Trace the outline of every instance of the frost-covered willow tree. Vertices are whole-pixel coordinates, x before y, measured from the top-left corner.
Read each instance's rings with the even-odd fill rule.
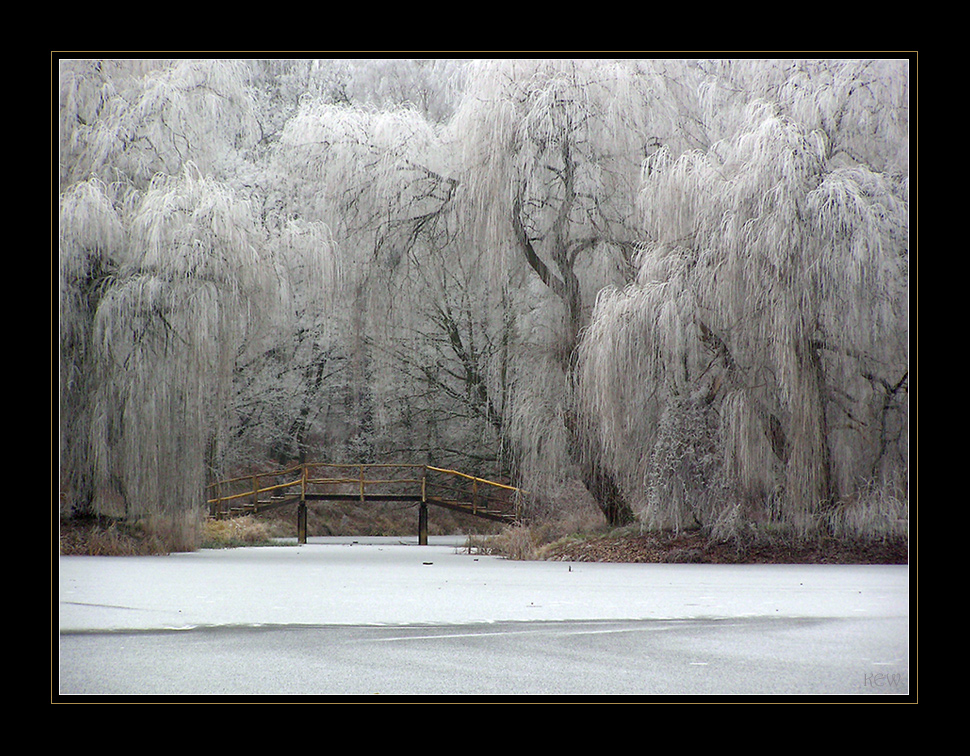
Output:
[[[865,165],[878,172],[907,174],[909,164],[909,61],[905,59],[785,59],[773,60],[743,59],[694,61],[686,62],[698,84],[696,100],[706,141],[698,145],[705,150],[718,141],[731,138],[746,126],[751,99],[759,99],[774,103],[788,116],[808,130],[821,132],[826,138],[827,159],[831,165]]]
[[[643,61],[581,60],[494,60],[478,63],[468,72],[465,96],[451,126],[462,160],[458,202],[468,240],[486,253],[498,287],[508,287],[519,317],[519,346],[513,359],[514,375],[510,421],[524,484],[548,501],[561,498],[560,488],[578,479],[611,523],[629,522],[632,512],[610,470],[588,453],[575,413],[572,391],[577,346],[597,291],[604,285],[625,281],[639,231],[631,226],[641,160],[674,134],[670,113],[659,98],[663,76]]]
[[[258,137],[249,88],[249,70],[241,60],[113,60],[60,60],[59,81],[59,162],[63,185],[97,176],[108,182],[122,182],[145,190],[156,173],[177,174],[187,160],[193,162],[206,174],[224,177],[235,169],[240,150],[247,148]]]
[[[98,356],[93,433],[95,468],[106,499],[114,494],[127,519],[144,519],[172,529],[173,544],[177,546],[194,536],[195,521],[203,505],[209,467],[217,462],[220,442],[224,437],[229,388],[235,356],[247,334],[258,300],[271,287],[271,271],[261,262],[256,245],[258,231],[246,202],[238,200],[224,185],[199,175],[188,165],[177,178],[157,177],[131,219],[128,259],[119,267],[114,281],[101,297],[94,320],[94,347]]]
[[[908,461],[908,182],[905,175],[880,171],[848,157],[834,131],[819,127],[832,119],[808,118],[790,102],[750,104],[733,138],[678,157],[662,150],[647,163],[640,197],[645,234],[652,242],[639,253],[637,280],[626,288],[605,290],[599,299],[582,353],[583,406],[607,457],[635,498],[642,521],[660,527],[719,526],[730,529],[755,519],[775,517],[805,532],[834,519],[835,505],[861,506],[870,495],[893,502],[906,495]],[[905,154],[907,114],[900,99],[872,107],[876,86],[849,79],[866,93],[862,102],[850,101],[844,89],[815,92],[816,115],[833,104],[844,133],[869,132],[882,146],[861,142],[884,157]],[[900,508],[878,510],[885,520],[866,527],[893,530]],[[884,83],[883,91],[905,91],[905,82]]]
[[[176,170],[190,154],[209,166],[218,162],[217,157],[229,157],[226,148],[247,131],[248,105],[241,68],[231,62],[87,59],[59,61],[58,98],[59,232],[58,285],[61,465],[66,509],[88,514],[96,510],[94,457],[90,445],[94,418],[93,387],[97,385],[100,354],[94,339],[94,319],[104,297],[118,283],[120,267],[129,261],[129,221],[153,175],[168,168]]]
[[[93,396],[98,384],[98,353],[94,339],[94,319],[104,290],[110,286],[125,255],[127,242],[123,219],[119,213],[110,187],[98,179],[75,184],[61,196],[59,206],[59,243],[57,292],[59,309],[57,346],[59,357],[58,411],[60,420],[59,445],[62,479],[62,506],[80,516],[89,516],[95,513],[97,478],[90,451],[94,413]]]
[[[225,179],[236,174],[250,136],[253,107],[246,88],[246,68],[233,61],[175,61],[142,64],[120,61],[69,61],[61,67],[61,194],[59,228],[62,512],[141,518],[172,529],[170,545],[177,549],[192,540],[193,519],[203,504],[205,475],[223,460],[231,370],[242,340],[281,300],[281,282],[300,256],[285,258],[294,248],[254,217],[249,201],[232,190]]]
[[[314,61],[313,85],[315,94],[324,96],[332,102],[382,110],[395,110],[402,107],[413,108],[434,124],[444,122],[450,117],[464,81],[465,61],[452,59],[325,59]]]

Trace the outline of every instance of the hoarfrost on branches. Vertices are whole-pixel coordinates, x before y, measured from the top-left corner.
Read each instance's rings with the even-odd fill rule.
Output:
[[[869,516],[882,529],[905,521],[908,482],[909,70],[908,60],[424,60],[91,60],[60,61],[58,138],[61,463],[65,510],[178,520],[195,516],[209,478],[263,464],[308,459],[438,462],[521,483],[533,493],[533,516],[561,513],[579,498],[613,524],[730,529],[774,519],[806,531],[819,525],[858,531]]]

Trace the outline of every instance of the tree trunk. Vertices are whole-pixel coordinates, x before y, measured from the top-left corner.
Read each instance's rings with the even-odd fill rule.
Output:
[[[516,238],[525,260],[540,279],[561,301],[566,311],[566,342],[558,358],[567,377],[574,374],[577,355],[577,347],[582,326],[582,306],[579,281],[570,263],[563,227],[568,214],[565,210],[561,213],[554,235],[557,261],[562,277],[557,276],[539,256],[527,232],[521,216],[521,198],[516,196],[513,208],[512,220]],[[571,411],[566,421],[572,460],[581,468],[582,482],[612,527],[632,523],[635,518],[614,476],[596,458],[584,453],[585,444]]]
[[[610,525],[616,527],[631,524],[635,519],[633,512],[625,498],[613,475],[597,462],[589,461],[583,464],[583,483],[594,499]]]
[[[801,339],[794,345],[799,367],[798,384],[793,394],[791,428],[792,451],[789,460],[789,482],[795,522],[808,525],[820,513],[825,511],[832,503],[831,470],[827,431],[824,372],[818,347],[807,339]]]

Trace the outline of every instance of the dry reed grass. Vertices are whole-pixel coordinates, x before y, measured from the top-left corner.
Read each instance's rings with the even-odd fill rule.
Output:
[[[64,556],[141,556],[166,554],[172,551],[160,535],[146,533],[143,529],[118,522],[101,523],[97,522],[87,522],[83,523],[69,522],[61,524],[59,535],[59,553]]]
[[[207,519],[202,523],[201,542],[202,548],[228,548],[238,546],[246,546],[267,544],[271,542],[273,537],[267,524],[250,515],[240,517],[220,519]]]

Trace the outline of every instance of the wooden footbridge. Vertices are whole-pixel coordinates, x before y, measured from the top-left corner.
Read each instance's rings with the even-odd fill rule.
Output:
[[[297,502],[298,540],[302,545],[307,539],[307,503],[319,501],[374,502],[412,502],[418,505],[419,514],[418,531],[420,544],[427,544],[428,504],[502,523],[516,523],[520,518],[523,493],[516,487],[450,470],[426,465],[306,463],[285,469],[229,479],[210,485],[208,502],[211,517],[224,517],[265,511]]]

